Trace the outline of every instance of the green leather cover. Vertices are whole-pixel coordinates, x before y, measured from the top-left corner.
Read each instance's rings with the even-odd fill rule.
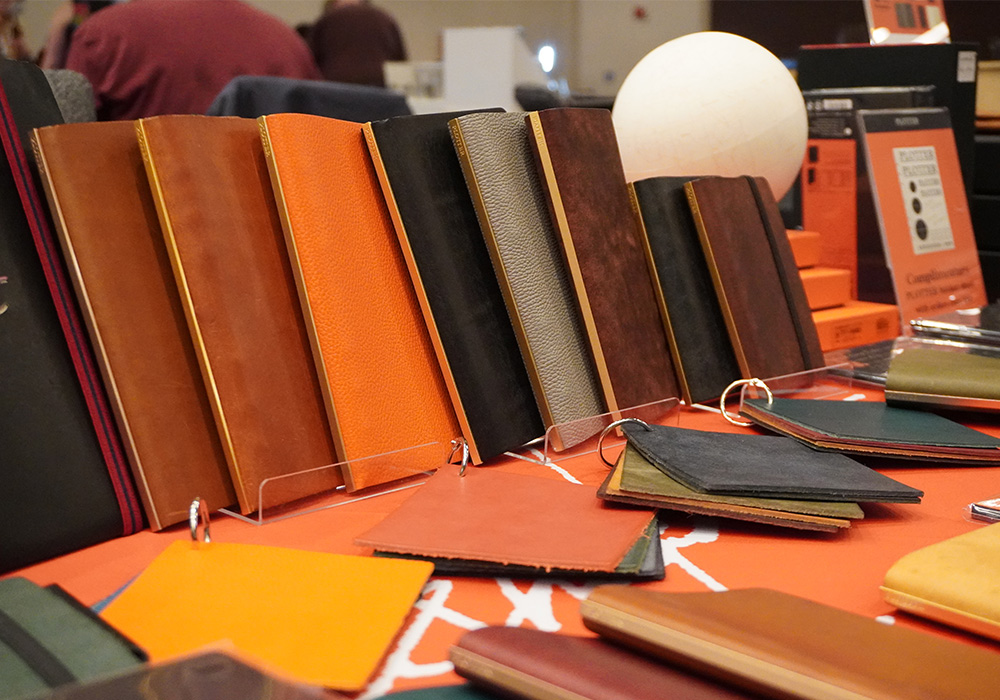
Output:
[[[13,698],[75,682],[86,681],[139,666],[147,658],[140,649],[63,591],[55,587],[42,588],[24,578],[15,577],[0,581],[0,699]]]
[[[878,456],[920,459],[948,459],[993,464],[1000,463],[1000,440],[933,413],[888,406],[881,402],[859,401],[855,402],[776,398],[771,401],[764,399],[746,399],[739,412],[751,420],[775,431],[798,439],[817,449],[860,453]]]
[[[820,452],[785,437],[722,433],[654,425],[645,427],[633,424],[622,425],[630,445],[665,473],[692,489],[714,494],[788,498],[810,500],[891,502],[918,503],[922,492],[887,477],[843,455]]]

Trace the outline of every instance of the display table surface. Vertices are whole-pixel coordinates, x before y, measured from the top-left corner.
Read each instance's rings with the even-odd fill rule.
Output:
[[[878,467],[883,473],[925,492],[921,505],[864,504],[865,517],[840,534],[823,534],[666,512],[661,515],[661,540],[666,566],[665,581],[641,584],[655,590],[678,592],[764,587],[780,590],[870,617],[913,627],[1000,652],[1000,644],[959,632],[895,611],[883,601],[878,587],[892,562],[914,550],[984,525],[967,519],[966,506],[971,502],[1000,494],[1000,467],[940,467],[932,463],[900,462],[898,466]],[[570,634],[588,634],[579,619],[578,604],[594,586],[583,581],[432,578],[403,631],[363,697],[374,697],[395,690],[459,682],[447,660],[449,647],[466,631],[485,625],[524,626]],[[415,491],[407,489],[259,525],[216,514],[211,523],[213,541],[253,543],[346,554],[368,554],[370,550],[354,545],[354,537],[371,527]],[[94,605],[126,586],[172,541],[191,536],[185,525],[157,533],[145,531],[30,567],[16,573],[43,585],[56,582],[87,604]],[[539,452],[525,449],[516,456],[508,455],[482,467],[558,479],[573,479],[596,488],[608,471],[595,453],[563,459],[556,455],[553,465],[538,464]],[[753,431],[729,425],[717,414],[685,409],[680,412],[680,426],[715,431]],[[1000,420],[973,426],[1000,435]],[[843,399],[860,399],[865,392],[852,389]],[[608,445],[607,456],[618,455],[619,448]]]

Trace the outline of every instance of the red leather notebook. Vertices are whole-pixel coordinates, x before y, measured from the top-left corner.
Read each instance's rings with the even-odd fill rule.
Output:
[[[298,478],[272,479],[333,464],[337,461],[275,205],[257,123],[249,119],[181,115],[149,118],[137,123],[140,141],[160,223],[241,508],[246,513],[293,500],[343,483],[337,469],[320,470]]]
[[[198,496],[217,507],[237,502],[176,287],[150,192],[144,183],[145,172],[133,122],[93,122],[37,129],[33,138],[43,180],[69,270],[85,318],[151,528],[157,530],[186,519],[191,501]]]
[[[742,691],[596,639],[556,634],[528,628],[486,627],[465,634],[451,650],[450,657],[458,674],[487,689],[506,696],[542,700],[662,700],[673,698],[688,700],[734,700],[754,697]]]
[[[361,124],[310,115],[279,114],[259,118],[285,239],[337,449],[349,490],[364,488],[433,468],[445,457],[448,442],[461,433],[368,152]],[[351,460],[394,452],[385,458],[356,461]],[[436,442],[425,449],[405,449]]]
[[[599,109],[562,108],[530,113],[527,117],[532,145],[553,221],[559,236],[607,406],[613,412],[681,395],[642,244],[640,226],[631,206],[610,113]]]

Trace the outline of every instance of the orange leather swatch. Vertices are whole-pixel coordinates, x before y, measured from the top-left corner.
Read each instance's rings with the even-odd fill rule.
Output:
[[[279,114],[259,118],[275,196],[334,436],[349,491],[369,487],[433,468],[444,458],[447,442],[461,434],[412,286],[365,142],[361,124],[311,115]],[[404,450],[389,457],[355,462],[350,460]],[[405,449],[434,442],[437,449],[413,450]]]
[[[591,488],[560,480],[506,473],[486,468],[467,470],[464,476],[459,476],[458,469],[446,467],[436,473],[395,511],[373,528],[356,539],[357,544],[371,546],[380,551],[438,557],[470,559],[550,568],[554,567],[590,571],[613,571],[655,516],[655,512],[604,507]]]
[[[65,124],[36,130],[33,139],[43,181],[69,271],[84,314],[150,526],[154,531],[188,518],[189,503],[199,496],[218,506],[237,502],[182,309],[148,185],[133,122]]]
[[[343,483],[338,471],[329,469],[267,483],[262,497],[259,490],[263,480],[329,465],[337,461],[286,252],[256,122],[249,119],[179,115],[143,119],[137,124],[146,167],[167,248],[242,510],[248,512],[296,499]]]
[[[189,653],[216,642],[227,641],[246,654],[295,679],[341,690],[361,690],[399,631],[434,568],[431,563],[387,558],[361,557],[253,545],[174,541],[136,580],[101,613],[104,619],[146,650],[154,662]]]

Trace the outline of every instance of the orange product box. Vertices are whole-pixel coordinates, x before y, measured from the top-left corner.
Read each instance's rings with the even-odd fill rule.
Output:
[[[787,233],[796,265],[800,269],[816,265],[820,258],[820,235],[817,231],[787,229]]]
[[[859,301],[851,301],[842,306],[816,311],[812,314],[817,330],[823,352],[868,344],[897,337],[900,333],[900,323],[899,310],[896,305]]]
[[[851,298],[851,274],[849,270],[840,268],[818,267],[814,267],[800,270],[800,274],[810,310],[818,310],[846,304]]]

